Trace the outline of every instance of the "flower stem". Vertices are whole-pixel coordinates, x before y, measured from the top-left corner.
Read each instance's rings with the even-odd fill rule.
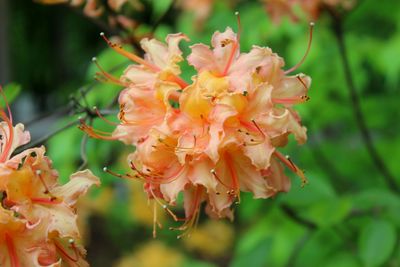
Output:
[[[347,85],[349,91],[352,109],[363,141],[372,160],[376,167],[381,173],[383,177],[385,182],[391,190],[399,194],[400,190],[399,187],[394,176],[392,175],[380,156],[372,141],[371,135],[367,126],[365,118],[362,112],[361,107],[360,101],[354,82],[352,74],[350,67],[348,55],[347,50],[345,44],[345,37],[343,31],[343,27],[341,17],[337,14],[330,12],[333,19],[333,30],[335,35],[341,58],[343,66],[344,73]]]

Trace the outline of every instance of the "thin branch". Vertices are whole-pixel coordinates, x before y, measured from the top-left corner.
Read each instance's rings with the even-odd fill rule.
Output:
[[[65,130],[68,129],[73,126],[79,124],[79,122],[78,120],[74,120],[59,128],[40,138],[36,140],[18,148],[16,150],[14,153],[17,154],[23,151],[24,150],[35,147],[41,145],[51,138]]]
[[[347,85],[349,91],[352,109],[359,129],[364,143],[371,158],[376,167],[381,173],[386,183],[390,189],[397,193],[400,193],[400,189],[398,185],[394,176],[392,175],[382,159],[379,154],[373,143],[369,130],[367,126],[365,118],[362,112],[361,107],[360,100],[357,93],[353,79],[350,67],[347,50],[345,44],[342,22],[341,17],[332,12],[331,11],[331,15],[333,19],[333,28],[339,49],[342,62],[344,70],[344,73]]]
[[[81,141],[80,156],[81,154],[82,164],[79,166],[78,171],[84,170],[83,169],[88,165],[87,148],[88,137],[90,137],[86,134],[84,134]],[[93,121],[93,119],[91,118],[89,118],[89,122],[88,125],[91,126]]]
[[[296,211],[286,204],[283,204],[280,206],[287,216],[295,222],[306,227],[307,228],[311,230],[314,230],[318,228],[318,226],[314,223],[298,215]]]

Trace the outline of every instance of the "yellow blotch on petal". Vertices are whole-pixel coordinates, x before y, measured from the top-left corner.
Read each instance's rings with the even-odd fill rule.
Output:
[[[222,97],[218,103],[228,105],[234,107],[240,114],[243,110],[244,111],[248,104],[247,98],[244,95],[235,93],[236,94],[229,95]]]
[[[7,187],[8,198],[12,199],[15,201],[21,202],[27,199],[28,199],[31,194],[32,190],[32,178],[33,174],[31,170],[27,168],[23,168],[23,169],[16,171],[13,172],[11,176],[6,178],[8,181],[6,187]]]
[[[213,75],[210,71],[205,71],[200,73],[195,83],[187,88],[184,93],[181,103],[181,109],[186,113],[190,115],[195,118],[198,118],[202,116],[207,117],[210,112],[212,108],[212,103],[215,99],[219,99],[228,93],[229,85],[228,80],[224,77],[220,77]]]

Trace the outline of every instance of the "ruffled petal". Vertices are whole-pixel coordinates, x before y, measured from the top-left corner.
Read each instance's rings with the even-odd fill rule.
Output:
[[[281,85],[273,89],[272,96],[274,98],[286,98],[299,96],[303,96],[307,95],[308,89],[310,87],[311,83],[311,79],[310,77],[303,74],[301,74],[294,76],[286,77],[281,81]]]
[[[196,45],[191,46],[191,53],[188,57],[187,59],[188,63],[194,67],[198,72],[209,71],[214,71],[218,69],[218,66],[214,58],[214,54],[213,53],[209,47],[203,44],[194,44]]]
[[[175,204],[178,194],[184,190],[186,185],[189,183],[189,179],[187,177],[187,171],[186,169],[184,170],[179,170],[177,174],[173,181],[165,184],[161,184],[160,187],[161,192],[165,200],[171,204]]]
[[[287,133],[293,133],[297,142],[302,145],[307,139],[306,133],[307,129],[301,125],[298,118],[294,112],[287,109],[276,109],[272,112],[267,116],[266,116],[260,121],[263,127],[270,137],[273,138],[280,136]]]
[[[141,45],[144,51],[146,52],[145,57],[146,60],[152,63],[161,69],[170,68],[173,73],[179,72],[179,67],[175,64],[183,60],[181,55],[182,53],[178,46],[179,42],[182,40],[189,40],[184,34],[171,34],[166,37],[167,45],[155,39],[150,39],[150,40],[146,38],[141,41]]]
[[[287,192],[289,191],[291,186],[291,182],[287,176],[285,175],[283,166],[275,159],[271,158],[271,165],[266,174],[265,174],[268,185],[276,190],[276,192]]]
[[[214,49],[213,50],[214,57],[218,67],[218,71],[221,73],[224,69],[228,63],[228,61],[231,56],[234,45],[237,41],[237,36],[230,27],[227,27],[225,31],[222,33],[218,31],[213,34],[211,42]],[[239,44],[233,54],[233,59],[238,58],[240,52]]]
[[[197,185],[201,185],[205,188],[207,192],[213,192],[216,190],[218,183],[214,176],[212,175],[211,171],[214,165],[208,158],[204,158],[200,160],[197,160],[191,163],[192,165],[190,169],[190,171],[188,175],[190,180],[192,184]]]
[[[79,197],[86,194],[87,190],[93,185],[100,186],[100,180],[89,170],[85,170],[81,171],[75,173],[70,176],[70,180],[67,184],[53,188],[51,192],[53,195],[62,199],[64,203],[70,207],[74,206]]]
[[[253,75],[257,68],[267,65],[271,61],[271,57],[275,56],[272,52],[270,48],[264,48],[256,46],[253,46],[252,50],[248,53],[241,54],[237,59],[232,65],[229,70],[228,75],[230,82],[231,86],[236,89],[235,91],[241,93],[248,90],[248,88],[251,88],[251,82],[253,82]]]
[[[153,87],[156,80],[157,74],[145,67],[141,65],[131,65],[126,68],[126,69],[120,79],[124,82],[132,83],[137,86],[140,87],[151,88]]]
[[[235,116],[238,112],[231,106],[219,104],[221,105],[216,105],[211,113],[209,118],[210,122],[210,126],[208,132],[210,138],[208,147],[205,149],[204,153],[206,153],[215,164],[219,160],[219,150],[221,141],[223,140],[225,136],[224,125],[225,121],[229,118]]]
[[[13,127],[12,132],[12,143],[8,144],[10,141],[11,136],[10,135],[9,125],[4,121],[0,123],[0,129],[2,133],[1,134],[2,138],[0,139],[0,143],[3,151],[4,150],[5,150],[7,146],[9,146],[8,151],[5,151],[6,155],[1,155],[1,157],[5,160],[9,159],[11,155],[17,147],[19,147],[26,144],[30,141],[30,134],[28,131],[24,131],[24,125],[20,123]]]
[[[272,146],[272,145],[268,139],[265,139],[262,143],[254,145],[247,145],[243,147],[243,151],[245,155],[249,158],[254,166],[259,170],[265,169],[269,167],[270,165],[270,160],[272,155],[275,150],[274,146]]]

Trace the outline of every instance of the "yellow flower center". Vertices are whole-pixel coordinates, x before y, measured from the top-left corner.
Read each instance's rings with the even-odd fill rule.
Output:
[[[247,104],[247,100],[244,95],[235,93],[229,93],[229,80],[225,77],[219,77],[214,75],[208,71],[203,71],[198,77],[196,82],[185,90],[186,96],[181,106],[183,111],[196,118],[203,117],[201,116],[207,117],[215,103],[228,105],[234,107],[239,113],[244,110]]]

